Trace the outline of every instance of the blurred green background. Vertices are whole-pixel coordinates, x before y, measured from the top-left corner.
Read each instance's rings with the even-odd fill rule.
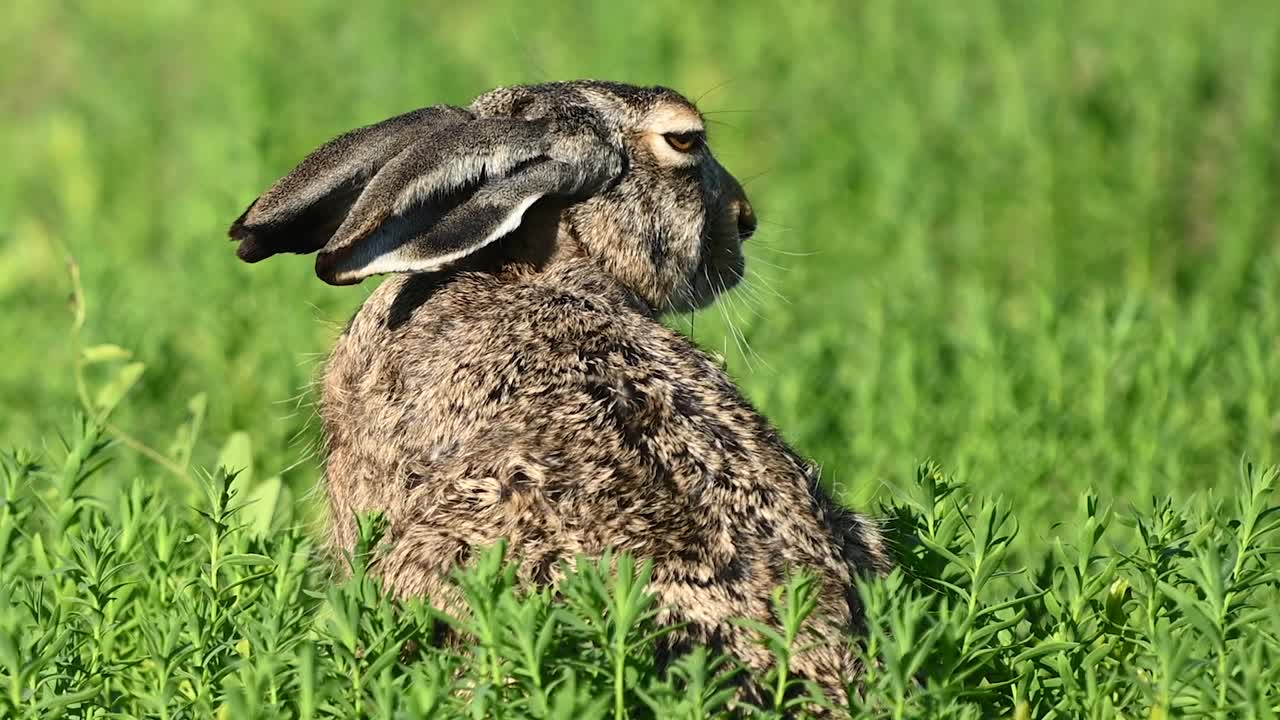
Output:
[[[231,432],[248,432],[258,477],[280,473],[298,491],[319,480],[310,384],[338,329],[372,288],[328,288],[313,276],[310,260],[287,257],[252,267],[237,262],[224,229],[256,195],[312,148],[337,133],[422,105],[458,103],[496,85],[588,77],[667,85],[701,100],[718,157],[746,183],[764,225],[749,247],[751,282],[711,310],[669,321],[723,356],[747,394],[853,504],[890,491],[930,457],[984,491],[1010,494],[1039,537],[1087,487],[1124,500],[1190,492],[1234,479],[1240,456],[1275,462],[1280,414],[1280,2],[1079,2],[878,0],[838,3],[444,3],[346,2],[204,3],[179,0],[160,3],[21,2],[7,7],[0,29],[0,294],[1,299],[0,436],[6,444],[44,445],[75,406],[65,245],[79,261],[87,303],[85,343],[118,343],[147,368],[114,417],[119,426],[164,452],[195,395],[206,393],[208,412],[192,465],[211,466]],[[136,453],[121,452],[117,464],[163,484],[172,478]],[[118,366],[91,367],[97,384]]]

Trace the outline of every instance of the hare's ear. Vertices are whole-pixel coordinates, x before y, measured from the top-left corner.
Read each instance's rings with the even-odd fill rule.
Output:
[[[230,228],[229,236],[240,243],[236,254],[247,262],[256,262],[281,252],[310,253],[323,248],[344,219],[368,182],[384,165],[417,139],[432,131],[466,122],[473,117],[469,111],[449,106],[435,106],[417,110],[343,134],[320,147],[252,203]]]
[[[549,119],[527,120],[489,117],[477,119],[431,132],[408,146],[378,172],[357,199],[349,214],[317,257],[316,272],[324,281],[337,285],[357,283],[371,275],[393,272],[430,272],[481,249],[518,227],[526,210],[543,196],[574,200],[594,194],[622,172],[621,153],[588,128],[560,129]]]
[[[317,151],[257,201],[232,228],[231,236],[241,241],[239,256],[252,262],[278,252],[319,252],[315,272],[329,284],[354,284],[375,273],[434,271],[479,249],[517,228],[526,210],[541,197],[582,198],[598,191],[621,174],[623,165],[621,150],[604,141],[592,124],[579,122],[572,127],[560,127],[551,119],[476,118],[464,110],[432,108],[340,137]]]

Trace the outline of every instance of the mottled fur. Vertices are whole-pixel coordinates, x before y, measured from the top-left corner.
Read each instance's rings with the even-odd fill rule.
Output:
[[[656,320],[661,312],[704,306],[743,274],[742,242],[754,228],[754,215],[738,184],[703,146],[684,154],[667,147],[662,134],[698,131],[702,118],[688,101],[672,91],[593,81],[500,89],[479,97],[466,111],[433,109],[445,120],[439,126],[396,120],[411,131],[390,159],[386,130],[369,131],[384,148],[368,163],[322,148],[340,178],[305,164],[252,205],[231,232],[256,260],[276,252],[357,248],[374,236],[409,247],[400,255],[431,259],[460,248],[466,252],[427,272],[396,275],[371,294],[336,345],[325,372],[322,411],[328,443],[327,484],[335,546],[352,548],[355,512],[383,511],[389,520],[388,551],[376,561],[377,570],[398,595],[425,595],[446,608],[457,605],[447,577],[478,548],[507,537],[525,582],[555,583],[562,561],[615,548],[655,562],[652,589],[660,597],[663,623],[684,623],[668,640],[672,651],[697,642],[728,650],[759,672],[773,659],[733,617],[777,623],[770,607],[771,591],[799,569],[816,574],[823,586],[811,628],[821,642],[795,659],[793,670],[839,696],[858,671],[848,644],[862,622],[856,576],[884,571],[890,564],[874,524],[834,503],[819,488],[811,467],[786,444],[710,357]],[[564,163],[582,180],[566,190],[555,184],[519,216],[519,227],[487,243],[441,231],[450,216],[467,211],[477,195],[543,162]],[[326,217],[334,238],[288,240],[289,217]],[[425,211],[404,193],[448,198]],[[493,121],[502,120],[515,147],[506,146]],[[491,206],[509,209],[523,197],[517,193]],[[433,146],[413,149],[417,137],[431,137]]]

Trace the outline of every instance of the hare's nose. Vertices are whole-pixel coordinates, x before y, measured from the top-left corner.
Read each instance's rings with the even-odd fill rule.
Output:
[[[752,206],[745,198],[736,201],[738,234],[741,241],[749,239],[754,233],[757,227],[757,219]]]

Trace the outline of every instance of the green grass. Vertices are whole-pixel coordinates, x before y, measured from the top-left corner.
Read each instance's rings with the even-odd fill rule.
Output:
[[[1267,717],[1278,711],[1276,616],[1241,605],[1276,606],[1271,476],[1258,469],[1280,462],[1280,11],[1275,2],[1036,2],[893,0],[742,7],[737,3],[533,4],[397,3],[196,3],[17,3],[0,27],[0,338],[0,440],[33,452],[10,459],[0,518],[0,676],[10,714],[54,715],[34,703],[61,696],[71,717],[249,715],[282,703],[294,717],[411,712],[434,703],[524,701],[517,714],[595,706],[612,716],[616,663],[635,670],[625,700],[637,715],[717,696],[702,661],[685,680],[654,677],[647,644],[625,650],[571,620],[608,601],[608,577],[584,575],[583,596],[562,605],[494,590],[493,628],[558,619],[541,660],[474,633],[475,646],[406,666],[385,658],[395,637],[430,634],[425,608],[388,616],[359,579],[334,591],[310,548],[318,537],[313,376],[336,333],[369,289],[324,287],[304,258],[242,266],[223,233],[253,196],[328,136],[416,106],[465,100],[494,85],[589,76],[672,86],[702,100],[717,154],[746,184],[764,224],[748,249],[752,281],[711,311],[670,321],[722,355],[743,389],[849,504],[895,516],[906,571],[867,590],[874,615],[867,700],[882,717],[975,716]],[[221,462],[245,469],[235,482],[248,513],[219,519],[200,478]],[[113,449],[88,452],[94,430],[66,422],[73,410],[111,406]],[[71,309],[67,254],[76,259],[83,296]],[[1012,514],[990,537],[981,519]],[[112,463],[85,478],[89,455]],[[476,581],[502,585],[498,568]]]
[[[787,659],[807,642],[804,621],[816,602],[812,581],[800,576],[774,595],[781,632],[762,628],[758,639],[780,660],[761,685],[773,690],[760,705],[732,705],[735,663],[698,649],[660,673],[655,654],[654,598],[644,590],[650,567],[619,558],[579,561],[555,593],[520,589],[499,545],[456,579],[468,611],[451,617],[413,600],[400,608],[384,598],[366,566],[381,533],[378,518],[363,519],[350,579],[336,585],[314,555],[313,540],[290,503],[260,495],[246,504],[244,478],[220,473],[204,479],[205,499],[192,509],[167,502],[146,481],[135,481],[107,499],[85,492],[89,479],[103,468],[107,443],[98,427],[82,420],[68,432],[64,449],[42,462],[25,453],[0,457],[0,717],[417,718],[421,717],[652,718],[752,716],[773,719],[818,708],[829,701],[787,673]],[[863,587],[869,631],[864,650],[868,673],[850,687],[853,716],[889,718],[1275,717],[1280,675],[1280,506],[1270,504],[1280,478],[1246,465],[1233,485],[1234,501],[1201,497],[1183,507],[1164,499],[1119,512],[1088,494],[1063,522],[1061,537],[1026,567],[1011,567],[1010,550],[1022,527],[1009,502],[979,497],[926,465],[895,502],[882,507],[902,565],[889,578]],[[437,643],[446,628],[459,642]]]

